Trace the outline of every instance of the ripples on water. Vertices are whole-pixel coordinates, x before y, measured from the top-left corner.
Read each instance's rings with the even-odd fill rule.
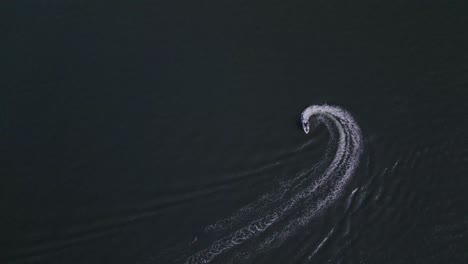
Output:
[[[281,228],[268,230],[268,226],[257,226],[252,239],[248,234],[237,243],[232,244],[234,232],[257,217],[259,213],[268,212],[269,208],[276,206],[283,199],[288,199],[288,190],[294,190],[294,185],[311,184],[306,176],[323,174],[325,169],[319,163],[288,181],[281,182],[277,192],[264,195],[255,202],[245,206],[231,216],[206,227],[191,243],[194,254],[185,258],[176,258],[179,262],[196,263],[234,263],[238,262],[257,263],[281,262],[306,263],[314,262],[323,263],[370,263],[384,257],[377,252],[389,252],[385,245],[400,241],[405,245],[405,239],[415,239],[410,236],[416,232],[420,241],[434,250],[433,254],[418,258],[428,260],[438,257],[438,254],[450,254],[450,244],[458,245],[465,242],[468,231],[468,218],[458,218],[454,221],[448,222],[442,216],[438,225],[430,226],[435,219],[425,222],[424,215],[441,206],[454,206],[451,202],[430,198],[439,194],[446,179],[440,177],[449,166],[463,168],[463,162],[467,160],[467,150],[460,152],[458,158],[452,159],[456,142],[463,142],[461,130],[446,132],[452,136],[447,140],[431,144],[419,143],[418,139],[386,139],[381,136],[375,136],[366,140],[366,153],[363,157],[358,171],[339,201],[318,217],[309,219],[300,232],[292,232],[280,240],[289,246],[281,247],[282,243],[273,243],[276,237],[285,232]],[[296,209],[279,225],[290,226],[295,217],[300,218],[303,211]],[[366,248],[373,248],[372,253],[354,251],[355,247]],[[312,206],[316,206],[318,197],[310,197]],[[399,230],[385,228],[397,223]],[[438,203],[428,206],[428,200],[434,200]],[[464,258],[457,251],[454,259]],[[299,205],[310,210],[306,202]],[[300,149],[307,150],[307,144]],[[415,212],[420,218],[414,219]],[[427,230],[418,234],[420,229]],[[454,170],[455,174],[462,172]],[[444,253],[436,253],[440,250]]]
[[[392,254],[406,257],[401,263],[411,262],[412,250],[427,252],[424,256],[417,255],[418,262],[445,259],[460,263],[466,258],[459,245],[466,244],[468,233],[468,217],[460,208],[464,208],[464,198],[456,195],[464,192],[463,175],[467,175],[468,150],[463,126],[457,127],[450,125],[434,128],[437,133],[427,134],[424,124],[431,119],[421,120],[422,124],[403,123],[396,128],[394,122],[401,122],[402,117],[389,123],[390,135],[396,135],[400,129],[412,132],[401,138],[381,136],[364,130],[365,148],[359,167],[339,199],[320,214],[309,214],[332,187],[319,190],[316,196],[308,196],[310,200],[299,201],[293,205],[284,218],[270,225],[259,222],[256,227],[260,235],[241,238],[239,245],[217,248],[216,242],[226,237],[232,242],[234,232],[259,219],[259,215],[281,209],[284,201],[309,188],[315,176],[324,175],[332,160],[326,153],[335,153],[338,147],[333,144],[333,132],[328,136],[323,136],[325,129],[317,127],[318,133],[303,138],[304,142],[291,150],[278,152],[269,162],[243,171],[222,175],[221,179],[196,190],[179,190],[141,201],[137,210],[130,211],[83,222],[67,228],[67,232],[55,239],[46,239],[41,231],[31,235],[30,242],[11,251],[9,260],[37,261],[48,254],[117,234],[119,230],[139,225],[144,221],[150,220],[148,227],[153,226],[152,219],[163,217],[167,212],[188,208],[202,209],[197,200],[221,199],[234,193],[225,187],[239,188],[246,179],[255,178],[260,185],[266,185],[264,194],[258,198],[244,199],[237,212],[226,212],[223,218],[192,229],[200,232],[156,239],[168,242],[156,249],[153,257],[144,256],[140,263],[203,263],[198,257],[209,249],[219,250],[219,254],[207,259],[214,263],[329,263],[374,263]],[[298,231],[287,225],[307,216]],[[437,108],[432,115],[437,123],[446,117],[437,115]],[[269,175],[277,171],[286,173],[271,180]],[[330,149],[323,147],[328,139],[332,143]],[[284,168],[299,168],[297,172]]]
[[[215,233],[218,238],[207,248],[193,255],[187,259],[186,263],[209,263],[220,259],[224,262],[252,261],[255,257],[278,247],[326,209],[338,198],[343,195],[344,189],[358,167],[363,149],[363,138],[359,127],[349,113],[338,107],[324,105],[320,106],[312,106],[304,110],[301,118],[305,132],[309,134],[309,121],[315,123],[319,122],[324,123],[330,133],[330,145],[322,160],[317,164],[312,164],[310,168],[306,169],[288,181],[282,182],[277,190],[263,196],[257,201],[242,208],[232,216],[207,227],[204,231]],[[310,259],[321,248],[333,231],[333,229],[308,257]]]

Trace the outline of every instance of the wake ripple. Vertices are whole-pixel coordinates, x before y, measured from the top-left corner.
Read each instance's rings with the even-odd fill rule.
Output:
[[[237,257],[252,257],[272,249],[281,245],[284,240],[296,233],[300,227],[304,226],[317,216],[341,195],[346,185],[358,166],[363,149],[362,135],[359,127],[352,116],[346,111],[338,106],[322,105],[313,105],[302,111],[301,119],[304,131],[307,135],[310,130],[310,121],[322,123],[326,126],[330,134],[330,142],[323,160],[298,174],[290,180],[280,185],[278,189],[261,197],[256,201],[242,208],[230,217],[221,220],[205,229],[206,232],[223,232],[224,236],[214,241],[209,247],[198,252],[187,259],[185,263],[210,263],[217,257],[253,240],[258,241],[255,245],[250,245],[244,254],[238,254]]]

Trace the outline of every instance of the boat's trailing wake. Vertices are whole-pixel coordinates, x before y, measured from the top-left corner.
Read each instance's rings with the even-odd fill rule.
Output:
[[[361,130],[351,115],[341,107],[325,105],[313,105],[302,111],[301,120],[304,132],[309,134],[311,122],[320,122],[326,126],[330,134],[330,141],[323,159],[318,163],[303,171],[288,181],[281,184],[279,188],[241,209],[230,217],[222,220],[206,228],[206,232],[215,232],[223,236],[216,240],[207,248],[189,257],[185,263],[209,263],[219,256],[229,253],[233,257],[251,257],[278,246],[286,239],[296,233],[298,229],[308,223],[325,209],[340,196],[358,166],[363,147]],[[236,253],[232,251],[236,248]]]

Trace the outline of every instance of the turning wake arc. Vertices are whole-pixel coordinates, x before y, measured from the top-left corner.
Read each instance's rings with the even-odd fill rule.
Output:
[[[221,220],[206,228],[206,232],[216,232],[219,238],[207,248],[198,252],[187,259],[185,263],[211,263],[218,255],[230,253],[229,256],[233,258],[249,258],[281,245],[283,241],[297,232],[299,228],[304,226],[342,195],[344,188],[359,165],[360,157],[363,151],[363,143],[361,130],[351,115],[345,110],[337,106],[323,105],[311,105],[301,113],[301,121],[304,132],[309,133],[311,120],[323,123],[327,128],[330,134],[330,141],[323,159],[317,164],[293,177],[271,193],[264,195],[256,201],[242,208],[230,217]],[[241,247],[247,243],[249,247]],[[236,252],[232,251],[237,248]]]

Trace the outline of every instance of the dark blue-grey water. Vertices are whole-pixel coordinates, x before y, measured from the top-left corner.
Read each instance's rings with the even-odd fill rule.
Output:
[[[97,2],[44,0],[3,3],[0,9],[2,74],[0,85],[0,263],[204,263],[318,263],[468,263],[468,142],[466,134],[468,127],[468,7],[458,2],[433,4],[414,1],[381,2],[317,1],[132,1]],[[310,134],[305,134],[300,123],[301,112],[310,105],[337,105],[349,113],[362,133],[362,152],[347,120],[312,122]],[[335,156],[340,157],[327,183],[305,196],[297,197],[325,175]],[[352,175],[333,199],[328,199],[349,169]],[[341,137],[346,151],[339,156]],[[354,159],[359,161],[356,169],[351,169]]]

